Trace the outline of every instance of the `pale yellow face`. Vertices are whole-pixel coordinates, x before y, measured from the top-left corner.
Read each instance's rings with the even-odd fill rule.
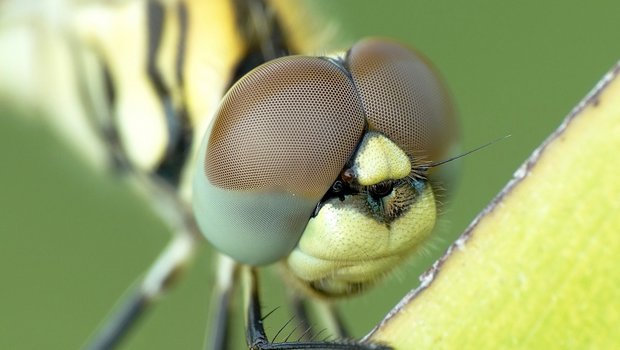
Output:
[[[286,269],[310,291],[325,296],[351,295],[374,283],[397,266],[423,243],[431,233],[435,223],[436,211],[434,195],[428,182],[413,175],[412,163],[404,151],[382,134],[370,132],[366,134],[353,159],[353,166],[348,174],[353,176],[352,183],[356,193],[346,195],[342,198],[334,197],[323,203],[315,217],[310,220],[297,246],[286,260]],[[372,192],[372,186],[379,184],[382,189],[378,195]]]

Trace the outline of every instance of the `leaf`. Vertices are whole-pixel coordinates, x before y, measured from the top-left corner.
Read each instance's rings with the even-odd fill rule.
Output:
[[[514,177],[462,235],[422,278],[422,286],[408,294],[367,337],[372,341],[389,343],[397,349],[415,349],[582,348],[609,349],[620,345],[620,335],[616,330],[620,321],[620,62],[570,114],[559,127],[530,157],[515,173]]]

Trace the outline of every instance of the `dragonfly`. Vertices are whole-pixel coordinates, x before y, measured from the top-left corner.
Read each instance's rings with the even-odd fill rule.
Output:
[[[209,334],[207,348],[219,349],[227,347],[228,309],[233,292],[241,281],[246,290],[248,347],[255,348],[389,348],[389,344],[378,344],[340,340],[318,341],[309,331],[296,341],[271,342],[263,329],[256,267],[275,263],[280,264],[287,282],[299,291],[291,301],[302,328],[310,330],[305,299],[318,300],[335,325],[331,331],[337,339],[345,335],[338,314],[322,300],[352,296],[372,287],[421,245],[431,233],[435,222],[437,189],[444,183],[441,162],[451,157],[456,143],[455,110],[440,76],[421,54],[387,39],[369,39],[354,43],[350,49],[333,55],[308,55],[309,45],[295,35],[300,18],[285,2],[243,1],[200,2],[196,1],[160,2],[128,1],[106,6],[88,4],[71,9],[72,21],[47,23],[60,33],[68,57],[75,108],[81,110],[58,123],[75,127],[84,138],[75,140],[94,163],[127,177],[136,189],[152,200],[154,210],[165,219],[173,233],[170,243],[87,348],[112,349],[158,296],[162,294],[205,238],[219,251],[213,306],[214,329]],[[372,236],[393,236],[399,245],[381,250]],[[349,241],[354,245],[326,257],[315,255]]]

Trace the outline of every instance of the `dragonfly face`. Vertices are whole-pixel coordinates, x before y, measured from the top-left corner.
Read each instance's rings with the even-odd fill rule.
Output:
[[[213,295],[214,330],[208,341],[209,348],[224,349],[228,340],[226,315],[240,275],[247,277],[248,313],[258,322],[248,322],[249,345],[266,339],[256,295],[258,277],[250,267],[280,262],[293,282],[312,295],[343,296],[357,293],[378,280],[419,247],[430,234],[435,222],[436,179],[443,174],[427,164],[448,158],[456,137],[452,104],[437,74],[422,56],[394,42],[375,39],[360,41],[344,54],[332,57],[284,56],[290,53],[316,51],[296,30],[307,21],[305,11],[286,10],[291,2],[251,0],[203,2],[197,1],[97,3],[67,6],[67,10],[40,21],[36,10],[34,19],[14,23],[42,23],[33,28],[33,42],[46,43],[34,51],[45,74],[26,74],[33,79],[27,86],[54,86],[48,95],[34,88],[24,104],[46,96],[41,103],[60,127],[72,126],[69,134],[92,162],[123,174],[140,193],[147,194],[154,211],[167,223],[173,236],[166,248],[93,338],[88,349],[110,349],[124,337],[144,311],[165,291],[202,241],[186,204],[191,192],[186,169],[193,172],[193,213],[202,233],[217,249],[245,266],[220,257]],[[311,345],[298,346],[296,341],[277,343],[278,349],[317,348],[357,349],[361,342],[318,342],[304,332]],[[234,83],[207,129],[205,125],[225,89]],[[57,72],[69,73],[56,84]],[[194,145],[206,128],[201,147]],[[46,59],[49,53],[68,60]],[[301,323],[309,319],[296,310]],[[383,348],[368,343],[364,349]],[[342,338],[342,331],[327,331]]]
[[[262,265],[282,260],[288,272],[308,291],[327,296],[349,295],[360,291],[386,274],[418,248],[432,232],[436,216],[435,197],[432,180],[441,174],[430,171],[425,165],[448,157],[454,146],[456,135],[451,101],[437,74],[422,56],[398,44],[387,40],[367,39],[357,43],[346,54],[332,58],[295,56],[277,59],[260,66],[238,81],[226,95],[202,143],[195,172],[193,198],[195,217],[203,234],[218,250],[245,264]]]

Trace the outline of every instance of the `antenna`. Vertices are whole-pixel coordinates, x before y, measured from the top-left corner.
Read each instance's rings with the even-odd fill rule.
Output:
[[[480,146],[461,154],[444,160],[428,164],[428,165],[421,166],[420,169],[424,171],[428,170],[430,168],[438,166],[458,159],[487,147],[497,142],[505,139],[510,137],[511,135],[509,134],[507,135],[499,138]]]

